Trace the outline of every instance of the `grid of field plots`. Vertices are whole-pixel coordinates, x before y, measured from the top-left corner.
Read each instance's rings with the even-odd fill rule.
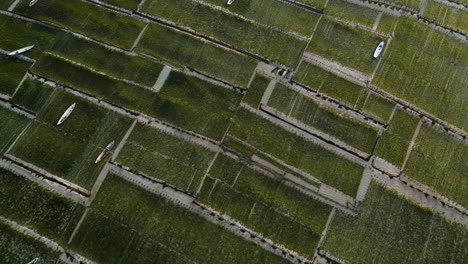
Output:
[[[32,0],[0,0],[0,263],[25,264],[132,263],[301,264],[349,263],[468,264],[468,0]]]

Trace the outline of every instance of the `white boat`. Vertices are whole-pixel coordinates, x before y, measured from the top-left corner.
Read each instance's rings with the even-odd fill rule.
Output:
[[[9,53],[8,52],[8,56],[14,56],[25,53],[26,52],[32,49],[33,47],[34,49],[34,45],[30,45],[32,46],[29,46],[13,51]]]
[[[378,57],[381,53],[384,47],[385,42],[383,41],[381,42],[380,42],[378,46],[376,48],[373,55],[374,58],[378,58]]]
[[[31,0],[29,4],[29,7],[31,7],[39,1],[37,0]]]
[[[112,149],[115,143],[115,141],[113,141],[106,146],[106,147],[100,154],[95,161],[95,165],[96,164],[102,160]]]
[[[63,123],[70,115],[74,109],[76,104],[77,103],[73,103],[72,105],[67,108],[67,109],[60,118],[58,122],[57,121],[57,126]]]
[[[29,262],[27,263],[30,264],[36,264],[38,262],[39,258],[35,258]]]
[[[233,5],[231,4],[235,1],[233,0],[229,0],[227,1],[227,5],[230,5],[228,6]]]

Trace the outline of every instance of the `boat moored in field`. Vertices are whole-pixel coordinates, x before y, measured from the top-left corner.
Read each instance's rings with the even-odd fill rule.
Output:
[[[35,258],[29,262],[27,263],[30,264],[37,264],[39,259],[40,258],[35,257],[37,258]]]
[[[31,0],[29,4],[29,7],[31,7],[37,3],[39,1],[37,0]]]
[[[373,55],[374,58],[378,58],[382,51],[384,47],[385,43],[383,40],[382,42],[380,42],[378,46],[376,48]]]
[[[102,160],[109,152],[111,152],[112,149],[115,143],[115,141],[113,141],[106,146],[106,147],[100,154],[95,161],[95,165],[96,164]]]
[[[57,121],[57,126],[62,124],[70,115],[74,109],[76,104],[77,103],[73,103],[72,105],[67,108],[67,109],[60,118],[58,122]]]
[[[32,45],[25,47],[11,52],[7,54],[9,55],[7,56],[14,56],[22,54],[32,49],[33,47],[34,49],[34,45]]]

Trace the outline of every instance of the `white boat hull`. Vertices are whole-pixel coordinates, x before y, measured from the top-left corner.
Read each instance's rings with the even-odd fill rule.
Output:
[[[22,54],[32,49],[33,47],[34,49],[34,45],[30,45],[32,46],[29,46],[13,51],[9,53],[8,52],[8,56],[14,56]]]
[[[384,47],[385,43],[383,40],[376,48],[373,55],[374,58],[378,58],[380,55]]]
[[[62,115],[57,123],[57,126],[62,124],[70,115],[74,109],[76,104],[77,103],[73,103]]]

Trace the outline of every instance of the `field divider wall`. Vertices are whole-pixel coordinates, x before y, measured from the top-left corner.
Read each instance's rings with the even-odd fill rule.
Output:
[[[280,112],[274,108],[262,104],[259,109],[287,123],[292,126],[304,131],[313,136],[318,138],[323,141],[327,143],[335,146],[349,153],[362,159],[367,160],[370,158],[371,154],[365,152],[353,147],[345,142],[334,137],[311,126],[307,125],[293,117],[287,116],[281,112]]]
[[[2,98],[0,98],[0,107],[3,107],[14,112],[26,117],[26,118],[30,119],[34,119],[36,118],[36,114],[8,100],[6,100]]]
[[[415,202],[419,205],[428,208],[437,212],[449,220],[459,223],[468,227],[468,210],[459,204],[449,199],[428,187],[429,186],[424,185],[400,172],[397,176],[391,175],[386,172],[385,168],[381,168],[381,163],[373,161],[372,164],[372,178],[382,183],[401,194],[407,198]]]
[[[352,209],[349,205],[355,205],[355,199],[350,196],[343,193],[335,188],[322,183],[314,178],[320,186],[316,187],[298,177],[286,172],[267,161],[255,155],[252,158],[253,164],[247,164],[250,168],[265,175],[276,179],[279,177],[284,180],[285,185],[293,188],[298,191],[330,206],[336,208],[345,213],[354,217],[357,213],[354,207]],[[273,170],[277,175],[272,174]]]
[[[46,189],[61,196],[65,197],[77,203],[84,205],[88,199],[88,197],[78,192],[73,189],[68,188],[68,186],[57,182],[48,178],[43,176],[35,171],[29,168],[11,160],[7,158],[2,158],[0,161],[0,167],[20,176],[24,177],[31,181],[36,183]]]
[[[19,224],[0,215],[0,222],[1,222],[18,232],[32,238],[37,241],[41,242],[53,251],[61,252],[64,255],[68,256],[72,258],[72,263],[83,263],[88,264],[95,263],[79,255],[69,251],[60,246],[59,244],[52,240],[39,234],[33,230]],[[70,258],[66,257],[64,258],[70,261]],[[73,262],[73,260],[77,260],[79,262]],[[62,259],[65,257],[62,255]]]
[[[31,172],[31,174],[36,175],[39,177],[44,178],[52,182],[59,184],[63,186],[71,191],[78,193],[80,195],[88,198],[90,196],[90,192],[84,188],[71,182],[53,174],[43,169],[9,154],[5,154],[3,158],[4,159],[10,162]]]
[[[254,109],[245,103],[241,103],[241,106],[253,113],[283,128],[292,133],[294,133],[322,147],[362,166],[365,166],[369,155],[361,156],[357,153],[348,150],[338,145],[331,141],[328,141],[293,123],[279,116],[275,115],[271,108],[261,105],[258,110]]]

